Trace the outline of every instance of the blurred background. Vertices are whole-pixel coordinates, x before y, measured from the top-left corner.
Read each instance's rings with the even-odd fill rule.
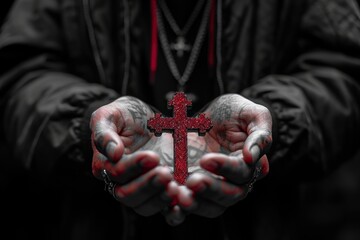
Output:
[[[299,216],[299,239],[316,240],[322,239],[333,240],[360,240],[360,154],[345,164],[335,172],[320,181],[301,185],[302,197],[299,202],[301,216]],[[4,149],[4,145],[0,143],[0,149],[2,154],[0,158],[0,189],[3,207],[8,210],[5,215],[2,211],[3,220],[7,221],[10,224],[24,224],[30,226],[26,223],[32,217],[27,215],[27,207],[40,207],[41,201],[40,202],[34,197],[37,193],[26,191],[26,174],[22,173],[16,172],[11,164],[11,157],[6,155],[7,151]],[[10,8],[14,0],[0,0],[0,25],[6,20],[6,14]],[[6,233],[17,229],[24,230],[24,238],[26,238],[26,231],[32,230],[18,225],[18,227],[7,229]]]
[[[1,21],[0,23],[3,23],[4,19],[6,15],[6,14],[11,6],[13,2],[13,0],[2,0],[0,4],[0,21]]]

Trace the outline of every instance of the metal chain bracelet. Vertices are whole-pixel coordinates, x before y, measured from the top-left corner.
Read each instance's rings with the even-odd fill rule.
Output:
[[[257,166],[254,172],[254,174],[252,178],[247,185],[248,187],[248,192],[251,192],[253,188],[254,183],[255,183],[260,175],[260,173],[262,169],[261,165]]]
[[[116,199],[117,199],[117,197],[115,193],[116,183],[112,182],[105,169],[101,172],[101,174],[105,184],[104,190],[110,194]]]

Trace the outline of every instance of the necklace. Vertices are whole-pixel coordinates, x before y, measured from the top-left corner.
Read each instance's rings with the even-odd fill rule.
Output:
[[[205,0],[199,0],[196,5],[192,13],[188,19],[182,30],[176,22],[169,9],[164,0],[160,0],[159,3],[161,9],[170,27],[177,37],[175,43],[171,43],[170,46],[171,50],[175,50],[177,54],[177,57],[181,57],[185,54],[183,53],[191,50],[191,45],[187,44],[186,35],[191,28],[200,13],[200,12]]]
[[[168,65],[171,73],[178,83],[178,91],[184,91],[185,85],[194,69],[196,63],[200,52],[201,47],[203,43],[206,31],[206,29],[210,12],[211,1],[207,1],[207,3],[203,14],[198,32],[195,39],[193,48],[191,50],[189,58],[184,71],[182,75],[180,73],[177,65],[171,51],[171,47],[167,38],[162,17],[158,8],[156,12],[158,21],[159,39]],[[171,98],[174,92],[169,92],[171,93],[166,94],[166,98]]]

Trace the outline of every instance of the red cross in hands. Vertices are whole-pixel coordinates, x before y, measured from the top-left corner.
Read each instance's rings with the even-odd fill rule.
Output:
[[[210,130],[212,126],[210,118],[206,118],[204,113],[199,114],[199,116],[191,118],[187,116],[187,108],[192,106],[192,102],[187,99],[185,93],[181,92],[177,92],[173,97],[168,103],[168,107],[173,109],[173,117],[169,118],[167,117],[162,117],[160,113],[156,113],[155,117],[148,120],[147,124],[149,129],[154,132],[155,136],[160,136],[162,132],[169,131],[173,131],[174,145],[174,177],[176,181],[180,184],[184,184],[188,175],[187,160],[188,153],[187,152],[187,131],[198,131],[198,135],[204,135]]]

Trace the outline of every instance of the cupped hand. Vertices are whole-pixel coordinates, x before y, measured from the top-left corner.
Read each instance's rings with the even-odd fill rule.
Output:
[[[147,120],[155,115],[148,105],[136,98],[132,97],[121,97],[113,102],[98,109],[92,114],[90,126],[92,133],[92,142],[93,154],[92,167],[93,175],[104,181],[102,173],[105,170],[110,180],[116,184],[113,192],[116,199],[124,205],[132,208],[141,215],[148,216],[155,214],[162,211],[170,220],[175,210],[166,208],[178,194],[178,186],[173,180],[171,170],[161,158],[161,143],[171,136],[165,134],[159,138],[150,133],[146,126]]]
[[[213,128],[203,137],[195,135],[189,135],[189,170],[190,174],[185,185],[179,188],[178,199],[179,206],[187,212],[210,218],[219,216],[230,206],[245,198],[252,187],[255,181],[260,179],[267,175],[269,171],[269,163],[266,155],[272,143],[272,119],[269,110],[263,106],[255,103],[237,94],[228,94],[220,97],[213,101],[205,111],[206,116],[212,119]]]

